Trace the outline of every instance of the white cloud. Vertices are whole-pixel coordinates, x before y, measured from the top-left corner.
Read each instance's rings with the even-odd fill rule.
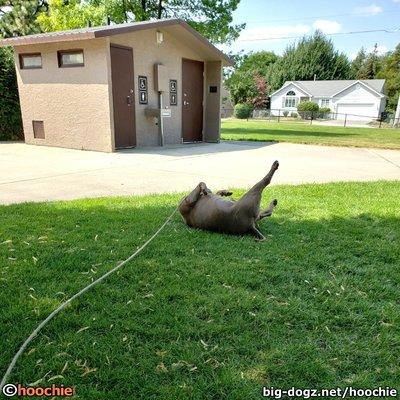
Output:
[[[354,13],[357,14],[367,16],[373,16],[383,12],[383,8],[375,4],[371,4],[371,5],[360,7],[358,7],[354,8]],[[398,1],[400,0],[395,0]]]
[[[341,31],[341,24],[335,21],[326,20],[322,19],[317,19],[313,24],[313,28],[317,30],[319,30],[326,34],[332,34],[337,33]]]
[[[290,36],[296,36],[303,35],[309,33],[311,29],[310,26],[302,24],[298,24],[296,25],[285,25],[257,27],[253,28],[245,29],[241,34],[238,41],[255,41],[258,39],[279,39]]]

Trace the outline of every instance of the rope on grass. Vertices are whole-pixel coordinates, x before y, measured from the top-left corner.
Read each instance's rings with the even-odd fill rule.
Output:
[[[94,281],[82,289],[63,303],[50,314],[49,314],[47,318],[42,321],[29,336],[21,346],[14,356],[5,373],[0,384],[0,393],[2,393],[4,387],[18,359],[32,340],[34,339],[42,328],[70,303],[77,298],[118,270],[134,258],[145,249],[150,242],[157,236],[172,219],[178,208],[175,208],[171,214],[153,235],[140,247],[126,259]]]

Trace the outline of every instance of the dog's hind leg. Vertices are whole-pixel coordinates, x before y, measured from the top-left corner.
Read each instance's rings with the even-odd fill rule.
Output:
[[[270,204],[268,208],[260,212],[259,216],[258,216],[257,220],[260,220],[266,217],[270,217],[272,215],[273,211],[277,204],[277,200],[275,198]]]
[[[279,166],[279,162],[275,161],[272,165],[270,170],[266,176],[252,187],[244,196],[248,193],[261,193],[265,187],[269,185],[271,181],[274,174],[278,168]]]
[[[272,165],[270,170],[266,176],[252,187],[249,191],[245,193],[241,199],[236,203],[236,207],[239,212],[243,212],[249,216],[257,219],[260,213],[259,209],[261,201],[261,196],[264,189],[270,182],[276,170],[278,169],[279,165],[278,161],[275,161]]]

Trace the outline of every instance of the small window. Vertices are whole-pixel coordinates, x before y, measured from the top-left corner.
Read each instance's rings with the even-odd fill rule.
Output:
[[[32,121],[34,138],[43,139],[45,139],[44,124],[44,123],[45,122],[36,120]]]
[[[329,107],[330,104],[330,100],[328,99],[321,99],[321,107]]]
[[[20,67],[22,69],[38,69],[42,68],[42,62],[41,53],[27,53],[25,54],[21,54],[19,55]]]
[[[294,96],[297,94],[292,90],[286,93],[288,94],[285,95],[290,96]]]
[[[67,50],[59,51],[57,52],[58,56],[58,64],[60,68],[65,67],[83,67],[84,65],[84,57],[83,50],[79,49],[77,50]]]

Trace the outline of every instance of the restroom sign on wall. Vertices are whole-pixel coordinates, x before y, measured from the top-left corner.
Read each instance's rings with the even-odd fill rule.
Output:
[[[148,88],[147,77],[145,76],[139,76],[138,78],[139,98],[139,103],[142,104],[148,104]]]

